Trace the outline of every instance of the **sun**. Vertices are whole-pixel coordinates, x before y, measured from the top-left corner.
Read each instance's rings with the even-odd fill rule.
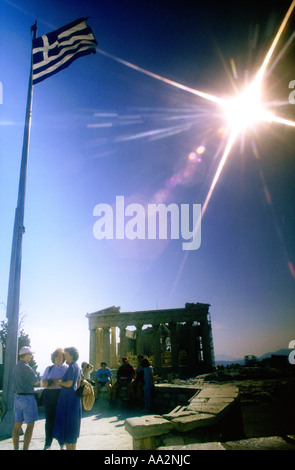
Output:
[[[272,122],[274,117],[273,113],[269,111],[263,103],[259,86],[254,80],[253,83],[247,87],[239,94],[235,98],[227,100],[223,105],[223,111],[225,119],[230,129],[234,130],[236,134],[243,132],[250,128],[253,128],[263,122]]]
[[[282,21],[274,38],[260,67],[257,71],[252,82],[233,98],[232,97],[226,98],[192,88],[156,74],[97,48],[96,51],[128,67],[162,82],[197,96],[203,99],[216,104],[223,115],[225,123],[228,128],[225,134],[225,143],[224,150],[202,208],[202,218],[205,213],[214,190],[227,159],[239,136],[254,129],[263,123],[275,123],[287,126],[295,127],[295,122],[275,115],[274,111],[270,111],[267,103],[263,102],[261,90],[262,88],[267,68],[276,49],[288,22],[295,7],[295,0],[293,0]],[[196,155],[191,153],[189,159],[195,159]]]

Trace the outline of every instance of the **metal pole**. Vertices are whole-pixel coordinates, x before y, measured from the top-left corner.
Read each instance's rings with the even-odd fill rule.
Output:
[[[13,418],[14,396],[12,388],[12,372],[17,360],[19,316],[20,294],[21,269],[22,251],[22,243],[24,231],[24,217],[27,171],[29,143],[31,122],[32,100],[33,94],[32,71],[32,54],[28,90],[24,132],[20,173],[17,206],[15,212],[14,226],[11,255],[6,317],[8,325],[5,353],[2,402],[2,406],[5,414],[3,419],[0,424],[0,437],[10,435],[13,428]],[[36,36],[36,24],[31,29],[33,32],[33,40]]]

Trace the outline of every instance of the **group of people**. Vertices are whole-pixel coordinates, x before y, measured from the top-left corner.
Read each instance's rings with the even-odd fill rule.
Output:
[[[54,351],[51,356],[52,365],[47,367],[42,378],[42,385],[44,389],[42,397],[45,415],[45,441],[44,450],[50,449],[54,437],[58,442],[61,449],[75,450],[78,437],[79,437],[82,412],[82,406],[81,401],[76,392],[81,382],[81,370],[77,363],[79,354],[75,346],[63,349],[59,348]],[[22,425],[25,421],[27,425],[24,435],[23,449],[28,450],[34,427],[35,422],[38,418],[38,410],[34,386],[40,385],[37,375],[29,365],[33,352],[30,347],[22,347],[19,352],[19,360],[13,371],[12,379],[15,396],[14,411],[14,425],[12,436],[14,450],[19,450],[19,438]]]
[[[154,385],[154,381],[153,370],[147,358],[139,354],[138,359],[139,364],[136,369],[130,364],[127,357],[122,357],[122,365],[118,368],[115,385],[113,384],[112,375],[112,371],[107,366],[106,362],[101,362],[101,367],[95,374],[95,396],[97,397],[99,393],[102,389],[107,389],[109,403],[116,403],[119,391],[124,385],[127,389],[127,397],[130,402],[140,405],[144,402],[144,411],[146,412],[150,411],[151,405],[151,396]]]
[[[79,354],[75,346],[63,349],[57,348],[51,355],[51,365],[46,368],[42,377],[42,385],[44,389],[42,395],[42,400],[45,416],[45,439],[44,450],[50,450],[54,438],[58,441],[60,449],[75,450],[80,431],[82,412],[82,405],[80,397],[77,391],[83,381],[93,385],[96,399],[103,388],[107,390],[109,402],[116,403],[119,390],[126,385],[129,400],[139,405],[144,402],[144,411],[148,412],[151,407],[151,396],[154,385],[153,370],[148,360],[142,356],[138,356],[139,365],[136,369],[130,364],[127,357],[122,357],[122,363],[117,372],[116,382],[113,384],[112,372],[105,362],[101,362],[101,367],[97,370],[92,381],[90,375],[93,370],[93,366],[85,362],[79,367],[77,363]],[[19,438],[22,425],[25,421],[27,425],[24,435],[23,449],[27,451],[31,440],[35,422],[38,418],[38,408],[34,387],[39,385],[38,374],[28,365],[34,353],[27,345],[19,350],[19,360],[14,369],[12,379],[15,396],[14,409],[14,425],[12,436],[14,450],[19,450]]]

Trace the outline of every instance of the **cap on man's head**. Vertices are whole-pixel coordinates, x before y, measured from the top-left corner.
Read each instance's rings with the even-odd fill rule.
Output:
[[[122,360],[127,361],[128,359],[128,357],[122,357]]]
[[[26,346],[22,347],[19,351],[19,355],[22,355],[29,354],[33,355],[34,353],[30,347]]]

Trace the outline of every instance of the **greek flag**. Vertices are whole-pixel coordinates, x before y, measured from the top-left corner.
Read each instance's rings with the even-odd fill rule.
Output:
[[[91,29],[87,24],[87,18],[81,18],[57,30],[37,38],[33,40],[33,84],[40,82],[66,68],[75,60],[82,56],[92,53],[96,53],[96,49],[97,43]]]

